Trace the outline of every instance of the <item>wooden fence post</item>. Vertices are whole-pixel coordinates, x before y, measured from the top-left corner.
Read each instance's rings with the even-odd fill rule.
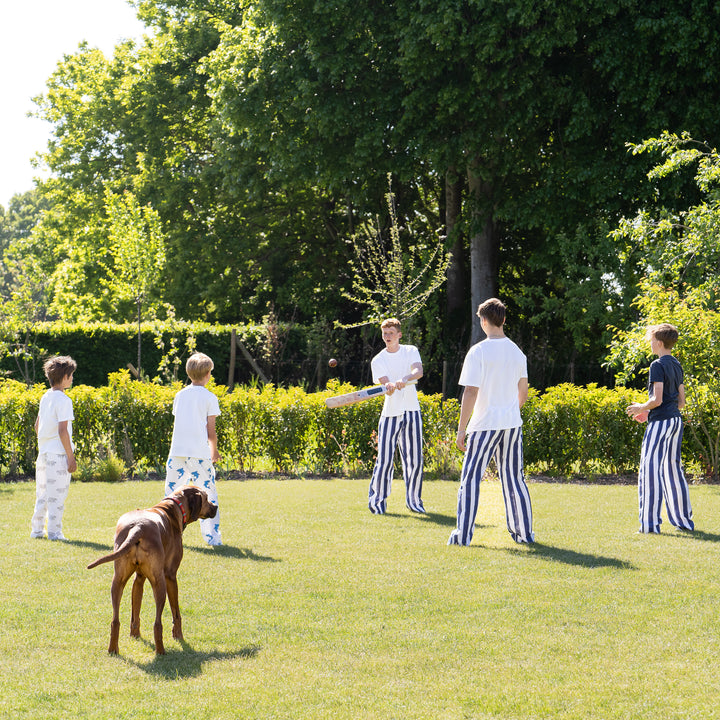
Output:
[[[230,392],[234,389],[234,380],[236,356],[236,330],[233,328],[231,332],[230,358],[228,376],[228,388]]]

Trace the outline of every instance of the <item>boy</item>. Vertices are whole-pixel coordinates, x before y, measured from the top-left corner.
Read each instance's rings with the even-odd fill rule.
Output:
[[[644,403],[633,403],[626,408],[628,415],[640,421],[647,420],[647,426],[643,437],[638,482],[640,533],[659,533],[661,522],[661,504],[664,496],[669,521],[679,529],[694,531],[688,485],[681,465],[681,446],[683,431],[683,423],[680,411],[685,405],[685,394],[683,369],[671,352],[678,338],[678,331],[674,326],[664,323],[648,328],[646,335],[652,353],[658,357],[650,364],[648,389],[649,399]]]
[[[407,383],[418,380],[424,375],[419,350],[415,346],[399,344],[402,337],[400,320],[390,317],[381,323],[382,337],[386,347],[372,359],[371,366],[374,383],[386,385],[387,390],[378,426],[378,451],[369,489],[369,510],[375,514],[384,514],[391,487],[395,451],[399,444],[404,479],[406,486],[406,505],[412,512],[425,513],[421,497],[423,473],[422,422],[420,407],[415,385]]]
[[[211,503],[218,505],[214,465],[220,458],[217,447],[216,417],[221,415],[217,396],[205,387],[210,381],[214,364],[210,357],[202,353],[193,353],[186,362],[186,372],[192,384],[179,391],[175,396],[173,406],[174,423],[171,447],[166,465],[165,495],[169,495],[178,488],[188,484],[197,484],[205,490]],[[200,520],[200,528],[207,545],[217,546],[222,544],[219,522],[219,509],[215,517]]]
[[[55,356],[46,361],[43,368],[51,388],[42,395],[34,428],[38,438],[38,455],[36,465],[36,503],[31,522],[31,538],[43,538],[46,520],[48,540],[66,540],[62,530],[62,517],[72,475],[77,469],[72,440],[72,422],[74,418],[72,401],[64,392],[71,387],[77,364],[70,356]]]
[[[465,452],[458,495],[457,526],[450,536],[447,544],[469,545],[473,537],[475,517],[477,513],[479,485],[491,458],[495,459],[502,485],[508,531],[517,543],[534,543],[531,504],[523,470],[522,421],[520,410],[528,396],[527,364],[525,355],[504,333],[506,307],[499,299],[491,298],[480,305],[477,312],[486,339],[474,345],[466,356],[459,381],[464,386],[456,443],[459,450]]]

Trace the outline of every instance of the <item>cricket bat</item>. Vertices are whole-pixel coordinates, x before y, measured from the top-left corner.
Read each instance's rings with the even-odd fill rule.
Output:
[[[328,408],[335,408],[357,403],[375,397],[386,395],[386,386],[382,384],[372,387],[363,389],[349,393],[326,398],[325,403]],[[418,381],[414,380],[405,384],[407,385],[414,384]]]

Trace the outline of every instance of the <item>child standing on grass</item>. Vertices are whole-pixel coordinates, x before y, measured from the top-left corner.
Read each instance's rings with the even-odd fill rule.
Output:
[[[66,540],[62,528],[62,519],[72,474],[77,468],[72,439],[72,422],[74,418],[72,401],[64,392],[71,387],[77,364],[70,356],[55,356],[45,362],[44,371],[51,387],[43,395],[40,402],[38,416],[35,422],[35,430],[38,440],[38,455],[36,465],[36,503],[31,522],[31,538],[44,538],[46,522],[48,540]]]
[[[490,460],[495,459],[502,486],[508,531],[517,543],[534,543],[531,502],[524,476],[521,408],[527,399],[529,390],[526,357],[514,342],[505,336],[504,329],[506,308],[499,299],[491,298],[480,305],[477,311],[486,339],[472,346],[464,361],[459,383],[464,386],[456,442],[458,449],[465,453],[458,494],[457,523],[448,540],[448,545],[469,545],[473,536],[475,519],[478,508],[479,486]]]
[[[165,496],[185,485],[194,484],[205,490],[211,503],[218,505],[214,464],[220,460],[217,445],[215,420],[221,414],[217,396],[206,388],[211,378],[214,362],[204,353],[195,353],[187,359],[186,372],[192,383],[176,394],[173,405],[174,424],[171,446],[166,466]],[[219,522],[219,510],[215,517],[202,519],[200,523],[201,532],[208,545],[215,546],[222,544]]]
[[[389,317],[381,323],[381,334],[386,347],[372,359],[371,368],[374,382],[384,384],[387,389],[378,426],[377,457],[370,483],[368,505],[372,514],[384,514],[392,483],[395,449],[399,447],[402,467],[406,488],[406,505],[412,512],[426,513],[422,501],[423,459],[422,418],[416,387],[412,383],[423,377],[423,367],[418,349],[414,346],[399,344],[402,337],[400,320]]]
[[[682,366],[672,354],[672,350],[678,339],[678,331],[674,326],[665,323],[649,328],[646,334],[652,353],[658,357],[650,364],[648,387],[649,399],[644,403],[633,403],[626,408],[627,414],[639,421],[648,421],[643,438],[638,479],[640,533],[659,533],[661,522],[661,505],[664,497],[669,521],[673,525],[684,530],[694,531],[688,485],[681,464],[681,446],[683,431],[683,423],[680,411],[685,405],[684,376]]]

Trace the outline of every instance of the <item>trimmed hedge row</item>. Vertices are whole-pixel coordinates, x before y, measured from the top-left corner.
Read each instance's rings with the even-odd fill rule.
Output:
[[[215,363],[214,376],[218,383],[225,383],[230,377],[232,330],[267,378],[276,383],[282,380],[283,385],[311,383],[322,387],[327,377],[327,359],[332,356],[357,358],[355,363],[341,363],[334,376],[340,371],[348,380],[360,382],[369,369],[370,358],[378,349],[364,347],[362,330],[334,330],[330,333],[289,323],[248,324],[235,326],[183,321],[150,321],[141,324],[141,368],[148,378],[162,377],[167,380],[163,367],[169,358],[179,359],[181,368],[176,377],[185,380],[184,363],[189,353],[187,349],[188,342],[211,357]],[[46,357],[57,354],[72,356],[78,363],[76,382],[96,387],[107,385],[110,374],[127,368],[128,364],[137,365],[138,329],[135,323],[70,323],[54,321],[35,324],[32,328],[30,353],[34,359],[29,362],[29,382],[44,382],[42,364]],[[257,375],[238,347],[232,374],[233,381],[238,384],[249,383]],[[17,380],[26,380],[14,358],[8,355],[0,358],[0,375]],[[13,344],[13,338],[2,338]],[[381,342],[377,334],[375,345]]]
[[[357,476],[369,473],[375,458],[375,435],[381,401],[373,400],[328,411],[323,400],[330,395],[350,391],[355,388],[331,381],[326,392],[307,393],[302,388],[238,387],[229,393],[225,386],[210,386],[219,398],[222,413],[217,422],[219,446],[223,460],[219,470],[246,473],[263,469],[285,473],[324,473]],[[532,390],[524,410],[524,458],[528,472],[557,476],[579,474],[587,475],[635,472],[644,427],[625,416],[624,408],[640,396],[636,391],[564,384],[540,394]],[[171,440],[173,396],[182,386],[166,387],[132,380],[126,371],[111,374],[108,385],[98,388],[79,385],[68,391],[75,407],[74,438],[80,465],[105,456],[118,456],[130,471],[140,474],[152,470],[162,473]],[[7,380],[0,382],[0,472],[12,474],[33,474],[37,448],[33,425],[44,386],[25,387],[22,383]],[[459,411],[458,401],[420,393],[423,416],[427,476],[431,478],[458,479],[462,455],[453,447]],[[698,447],[687,432],[683,448],[686,462],[697,468],[702,464]]]

